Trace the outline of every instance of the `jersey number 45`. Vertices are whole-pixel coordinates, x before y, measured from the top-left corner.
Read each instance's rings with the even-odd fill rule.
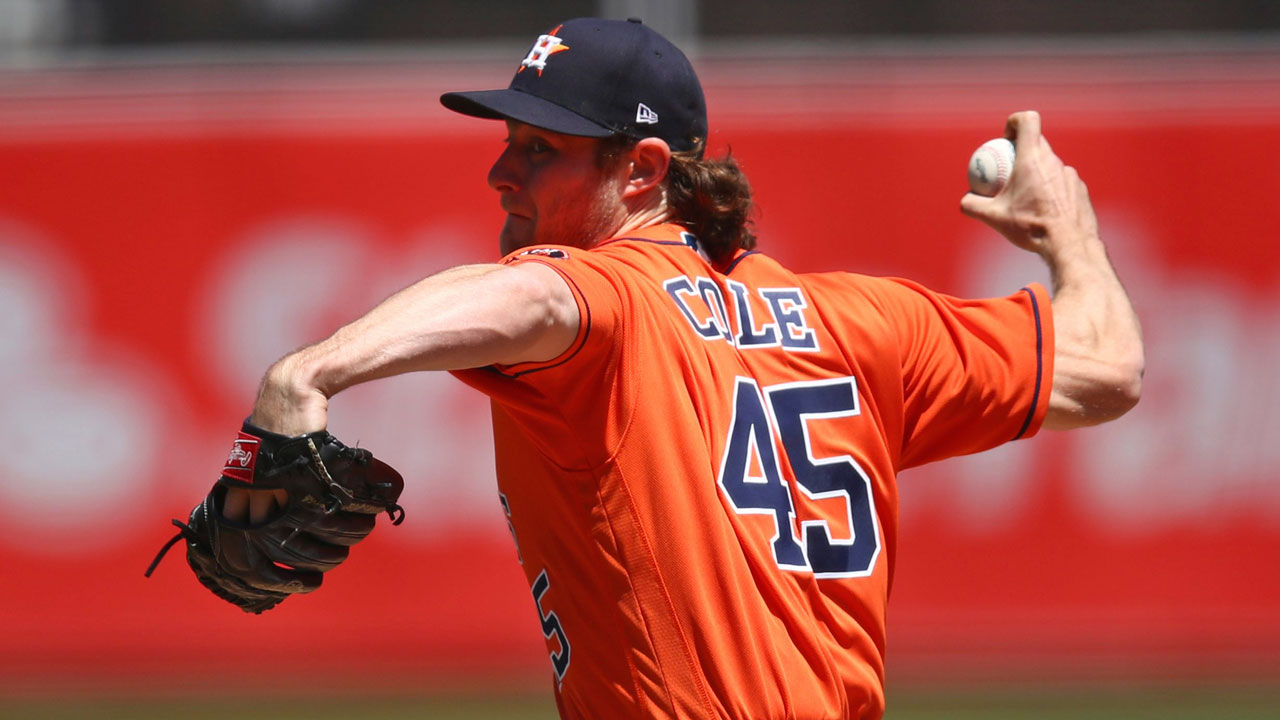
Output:
[[[733,418],[728,434],[718,482],[735,513],[773,515],[775,534],[771,541],[774,558],[782,570],[812,571],[817,578],[859,577],[871,574],[881,547],[871,483],[863,470],[850,455],[818,459],[813,456],[810,431],[813,420],[859,415],[856,380],[851,377],[773,385],[762,389],[753,378],[738,377],[735,386]],[[780,438],[788,462],[801,492],[813,500],[843,499],[851,538],[835,539],[827,520],[801,518],[797,537],[796,510],[790,486],[784,479],[774,438]]]

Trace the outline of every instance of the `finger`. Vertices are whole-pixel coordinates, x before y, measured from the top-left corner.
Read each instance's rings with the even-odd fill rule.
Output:
[[[988,197],[969,192],[962,197],[960,207],[962,213],[970,217],[985,221],[987,217],[992,216],[993,206],[996,201],[993,197]]]
[[[1085,226],[1093,232],[1097,232],[1097,222],[1096,215],[1093,209],[1088,187],[1075,168],[1071,166],[1065,166],[1064,171],[1072,203],[1084,219]]]
[[[1041,157],[1043,162],[1047,162],[1049,167],[1062,168],[1066,166],[1054,152],[1047,138],[1041,135],[1040,140]]]
[[[223,501],[222,514],[226,519],[241,523],[245,522],[249,514],[250,491],[238,488],[228,488]]]
[[[249,491],[249,522],[254,525],[266,522],[276,515],[278,510],[287,503],[287,491],[278,489],[267,491]]]
[[[1039,113],[1035,111],[1023,111],[1012,114],[1007,120],[1005,132],[1005,137],[1014,142],[1016,156],[1020,157],[1037,147],[1041,136],[1041,121]]]
[[[1087,189],[1075,168],[1064,164],[1063,168],[1063,172],[1069,186],[1079,195],[1087,196]]]
[[[277,504],[274,493],[259,491],[255,491],[250,494],[249,501],[249,523],[255,525],[265,523],[272,515],[277,508]]]

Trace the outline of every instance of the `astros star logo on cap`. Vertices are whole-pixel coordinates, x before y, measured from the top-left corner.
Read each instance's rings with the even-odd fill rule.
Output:
[[[553,54],[569,50],[569,46],[563,44],[561,39],[555,35],[564,25],[559,25],[549,33],[540,36],[522,62],[518,73],[522,72],[529,67],[536,69],[540,78],[546,66],[547,59]]]
[[[657,136],[677,152],[701,152],[707,133],[706,105],[700,82],[687,56],[668,40],[636,19],[576,18],[567,20],[540,36],[517,67],[507,88],[444,93],[440,101],[451,110],[481,118],[511,120],[565,135],[600,138],[621,135],[635,139]],[[558,55],[572,47],[572,54]]]

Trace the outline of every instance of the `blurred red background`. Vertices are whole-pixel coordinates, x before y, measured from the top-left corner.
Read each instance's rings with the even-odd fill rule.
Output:
[[[316,593],[254,618],[215,599],[191,578],[178,549],[149,581],[141,571],[214,478],[266,365],[289,349],[316,339],[413,279],[459,263],[494,259],[501,215],[484,179],[504,132],[500,124],[453,117],[435,104],[439,91],[502,85],[506,66],[440,64],[66,70],[5,75],[0,82],[0,420],[8,448],[0,459],[0,693],[72,687],[173,687],[215,671],[250,689],[272,682],[306,688],[355,673],[395,686],[538,685],[548,678],[546,655],[495,492],[486,402],[447,376],[400,377],[336,397],[331,429],[372,449],[406,474],[406,524],[377,532]],[[1280,251],[1280,73],[1275,56],[1073,56],[1051,57],[708,58],[702,61],[717,149],[738,155],[757,191],[762,249],[803,270],[844,269],[911,277],[955,295],[1003,294],[1048,277],[1037,261],[958,213],[968,155],[1016,109],[1039,108],[1054,149],[1088,181],[1112,256],[1144,320],[1149,367],[1143,404],[1116,424],[1072,434],[1046,433],[989,454],[915,470],[901,476],[903,531],[889,618],[889,678],[1275,679],[1280,663]]]

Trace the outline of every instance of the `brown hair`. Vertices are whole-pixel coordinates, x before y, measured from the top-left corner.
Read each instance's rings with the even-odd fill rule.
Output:
[[[706,254],[716,263],[726,262],[739,249],[754,249],[757,239],[751,228],[753,207],[749,181],[730,151],[723,158],[704,159],[705,140],[699,139],[693,151],[673,152],[667,176],[667,204],[674,219],[697,237]],[[601,157],[605,161],[614,158],[636,143],[635,139],[618,135],[605,141]]]

